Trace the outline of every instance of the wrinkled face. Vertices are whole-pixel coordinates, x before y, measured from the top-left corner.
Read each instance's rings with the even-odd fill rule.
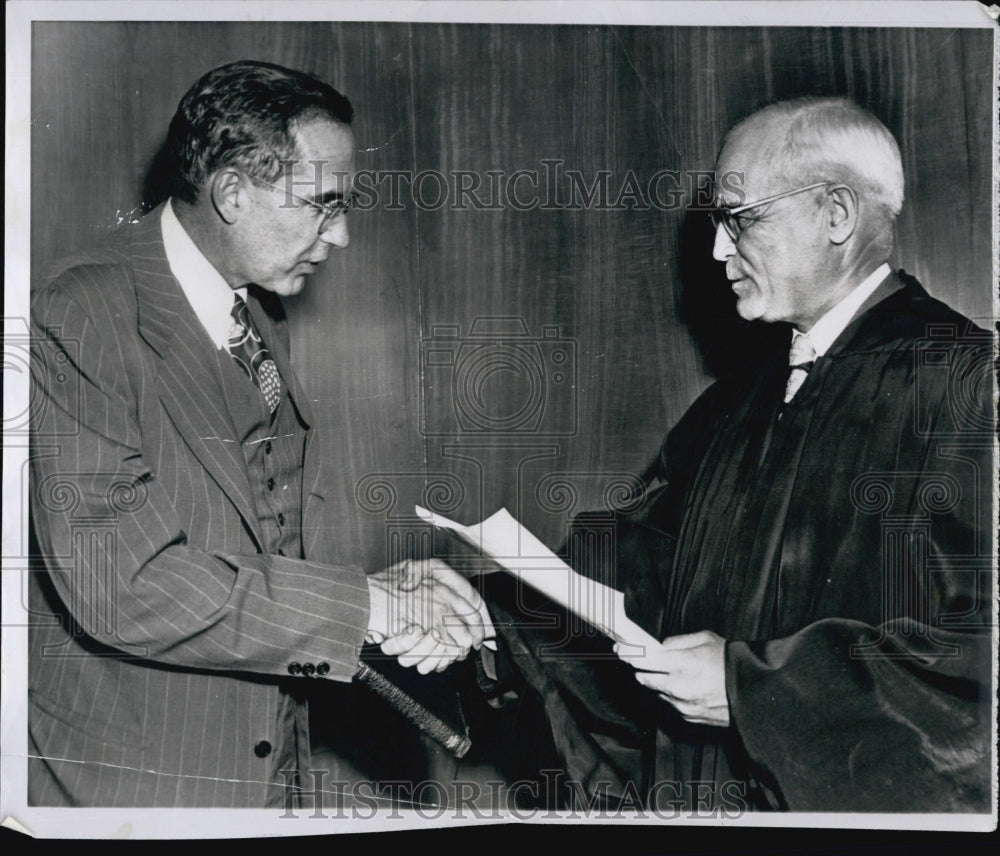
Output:
[[[283,296],[298,294],[304,288],[305,280],[329,254],[331,247],[344,248],[349,242],[346,212],[337,214],[320,235],[323,212],[307,203],[328,204],[346,200],[353,190],[355,141],[350,126],[326,119],[316,119],[300,125],[294,132],[298,155],[291,173],[292,183],[283,175],[274,180],[275,187],[247,182],[245,188],[249,209],[239,220],[232,248],[232,264],[241,274],[240,278]]]
[[[737,297],[737,311],[744,319],[770,322],[787,321],[806,332],[821,315],[820,307],[824,300],[822,266],[828,244],[822,231],[824,189],[819,188],[772,202],[737,215],[741,232],[735,242],[721,225],[717,226],[713,254],[715,259],[725,263],[726,274]],[[721,206],[734,207],[793,189],[773,179],[767,165],[768,144],[745,133],[735,137],[726,144],[716,165],[716,177],[730,176],[729,182],[721,179],[717,202]],[[742,187],[743,199],[726,187]],[[743,174],[742,184],[733,178],[733,173]]]

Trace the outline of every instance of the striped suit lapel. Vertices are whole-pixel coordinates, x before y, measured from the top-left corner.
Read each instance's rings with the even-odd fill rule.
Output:
[[[159,398],[171,421],[187,445],[241,514],[260,547],[263,543],[244,459],[220,381],[212,367],[211,343],[170,269],[164,250],[158,209],[141,220],[134,230],[130,248],[135,278],[139,333],[160,359],[156,379]]]

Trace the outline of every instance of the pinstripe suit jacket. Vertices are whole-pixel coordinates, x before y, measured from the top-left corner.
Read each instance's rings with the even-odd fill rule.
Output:
[[[356,670],[368,616],[368,590],[363,570],[329,566],[334,528],[324,509],[324,481],[315,427],[307,430],[302,491],[303,560],[266,554],[243,455],[223,394],[215,350],[166,263],[157,209],[102,248],[75,258],[33,295],[33,390],[32,519],[43,564],[31,579],[32,627],[29,676],[29,801],[37,805],[154,806],[281,806],[286,770],[308,762],[307,719],[300,678],[289,678],[290,663],[330,664],[326,679],[348,681]],[[287,334],[278,300],[267,306],[252,297],[247,301],[304,423],[313,423],[308,402],[289,364]]]

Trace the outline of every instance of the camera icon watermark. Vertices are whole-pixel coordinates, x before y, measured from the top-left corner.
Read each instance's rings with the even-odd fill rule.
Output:
[[[960,329],[954,324],[928,325],[925,337],[917,341],[915,356],[915,431],[918,436],[939,437],[944,439],[979,440],[991,441],[996,431],[994,403],[994,364],[991,333],[985,331]]]
[[[532,336],[524,318],[510,316],[476,317],[468,334],[462,337],[459,325],[432,325],[430,337],[421,341],[420,360],[425,389],[421,410],[421,434],[431,437],[481,436],[485,435],[570,436],[577,430],[577,342],[561,336],[559,326],[545,325],[538,336]]]
[[[63,338],[58,327],[48,331],[59,344],[54,347],[31,333],[28,318],[4,318],[3,351],[3,382],[16,392],[11,397],[12,406],[5,411],[3,421],[4,437],[27,436],[32,432],[37,440],[77,435],[79,428],[75,420],[64,420],[57,424],[46,416],[52,416],[52,399],[63,403],[64,407],[74,407],[79,400],[79,376],[72,368],[72,364],[78,362],[80,345],[77,340]]]

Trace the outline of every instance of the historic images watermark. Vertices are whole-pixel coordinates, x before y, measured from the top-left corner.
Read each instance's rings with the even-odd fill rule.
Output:
[[[645,177],[630,169],[619,175],[608,169],[585,171],[568,167],[563,159],[548,158],[531,167],[512,170],[356,170],[350,190],[346,189],[346,174],[336,173],[331,177],[345,183],[345,191],[337,204],[344,209],[364,211],[380,208],[389,211],[404,211],[411,207],[425,211],[451,210],[496,211],[552,211],[691,210],[709,213],[715,209],[718,193],[725,192],[730,203],[737,206],[745,202],[743,172],[730,172],[717,176],[713,170],[691,170],[661,169]],[[284,207],[295,207],[311,188],[314,199],[323,196],[325,160],[308,161],[301,171],[311,178],[295,178],[296,160],[283,161],[273,185],[285,191]]]
[[[285,805],[279,819],[316,819],[391,820],[418,817],[432,822],[444,818],[459,820],[517,819],[596,820],[605,821],[646,819],[669,820],[693,819],[736,820],[749,812],[746,782],[736,780],[720,781],[696,781],[656,780],[643,790],[631,780],[618,789],[609,781],[581,783],[560,770],[544,769],[537,779],[524,779],[509,783],[497,780],[482,781],[455,779],[446,783],[431,779],[416,781],[398,779],[356,781],[330,780],[328,770],[309,770],[304,776],[293,770],[280,770],[285,786]],[[312,779],[306,788],[305,776]]]

